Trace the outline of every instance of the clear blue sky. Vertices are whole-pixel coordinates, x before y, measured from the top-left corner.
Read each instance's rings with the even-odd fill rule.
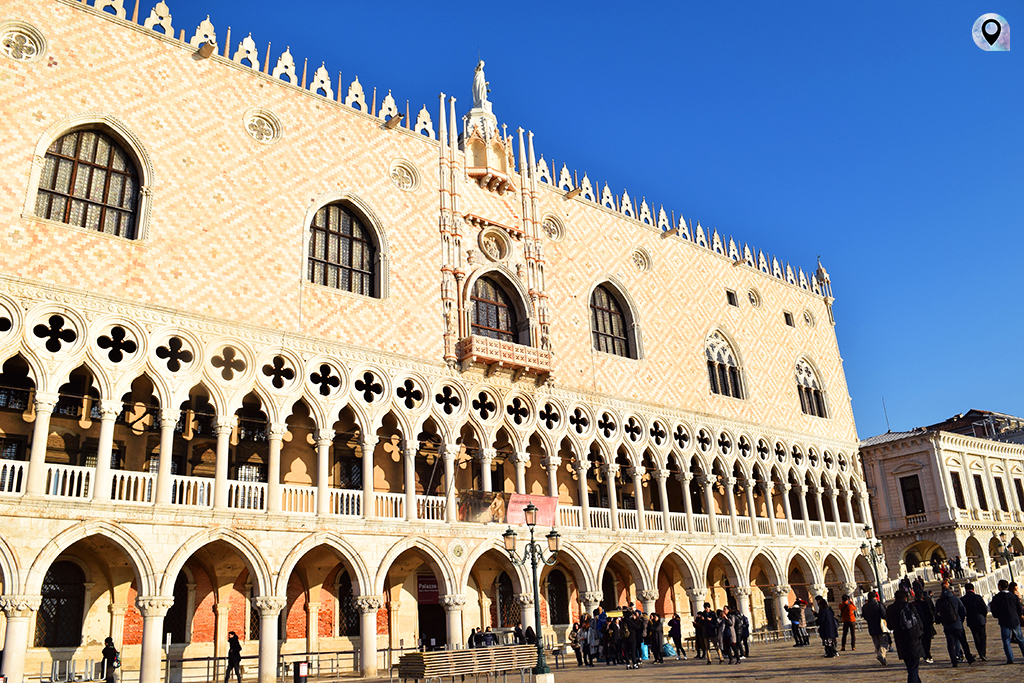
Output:
[[[232,26],[232,49],[251,30],[263,60],[267,42],[273,42],[271,66],[287,44],[299,65],[308,57],[311,72],[324,61],[334,80],[341,70],[345,88],[356,74],[370,95],[374,86],[417,111],[424,102],[434,116],[440,91],[459,97],[459,116],[467,112],[477,52],[483,57],[498,121],[534,131],[537,151],[620,193],[623,189],[810,271],[819,253],[833,280],[838,336],[861,438],[884,432],[883,395],[894,431],[931,423],[972,408],[1024,414],[1024,0],[896,2],[665,2],[571,3],[277,2],[230,0],[169,0],[176,29],[191,33],[208,12],[223,44],[226,27]],[[1017,30],[1017,45],[1004,54],[981,51],[971,40],[973,22],[988,11],[1000,14]]]

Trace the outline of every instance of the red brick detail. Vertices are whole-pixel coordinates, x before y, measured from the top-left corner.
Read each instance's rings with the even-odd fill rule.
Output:
[[[122,645],[139,645],[142,641],[143,619],[136,605],[137,591],[136,582],[133,580],[129,588],[127,599],[128,607],[124,616],[123,636]]]
[[[388,635],[390,631],[389,611],[385,606],[377,610],[377,635]]]
[[[306,639],[308,618],[305,607],[307,600],[305,590],[297,576],[293,573],[289,580],[287,588],[287,599],[288,603],[286,621],[285,640]]]
[[[192,621],[192,635],[191,642],[195,643],[202,642],[206,643],[213,642],[215,635],[215,596],[211,579],[202,568],[195,566],[190,566],[195,580],[195,600],[196,606]]]
[[[320,591],[319,598],[318,633],[319,637],[333,637],[335,619],[334,615],[336,598],[336,581],[338,574],[345,568],[340,564],[331,571],[325,579]]]
[[[228,603],[230,607],[228,617],[228,631],[234,631],[242,637],[246,634],[249,614],[245,597],[245,585],[249,579],[247,570],[243,569],[234,582],[228,599]]]

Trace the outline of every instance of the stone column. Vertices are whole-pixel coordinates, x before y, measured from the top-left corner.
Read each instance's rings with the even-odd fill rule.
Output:
[[[330,498],[331,492],[330,480],[331,450],[336,432],[332,429],[317,429],[313,435],[315,440],[317,460],[316,491],[317,506],[316,511],[318,515],[323,516],[330,514],[331,508],[331,502]]]
[[[534,597],[532,593],[519,593],[513,597],[520,603],[521,619],[522,626],[524,631],[528,627],[532,626],[536,634],[537,628],[534,617],[533,603]]]
[[[592,615],[594,610],[599,606],[603,598],[603,593],[599,591],[588,591],[581,594],[583,606],[584,609],[588,615]]]
[[[827,491],[829,497],[837,532],[837,538],[842,538],[841,525],[841,518],[839,513],[838,500],[839,491],[833,488]]]
[[[734,487],[737,481],[736,477],[729,476],[722,479],[726,489],[728,510],[730,519],[730,528],[732,534],[739,534]]]
[[[6,617],[6,628],[3,652],[3,668],[2,673],[6,678],[7,683],[23,683],[25,664],[25,657],[29,644],[29,627],[32,617],[32,613],[38,610],[41,600],[41,596],[15,595],[0,596],[0,606]]]
[[[46,480],[46,465],[45,461],[47,444],[49,432],[50,417],[59,398],[58,393],[36,393],[34,405],[34,420],[31,446],[26,481],[26,493],[31,494],[45,494]],[[21,654],[22,663],[25,655]]]
[[[714,496],[713,487],[716,480],[715,476],[706,475],[702,475],[698,480],[698,484],[704,488],[705,502],[709,524],[709,532],[712,536],[717,534],[717,522],[714,504]]]
[[[770,482],[760,482],[756,485],[760,488],[765,499],[767,518],[769,522],[770,535],[777,536],[774,513],[773,494],[772,496],[774,485]]]
[[[494,448],[480,448],[475,454],[480,466],[481,488],[484,492],[492,492],[491,467],[494,458],[497,452]]]
[[[788,596],[791,590],[790,585],[782,584],[777,586],[771,591],[772,595],[776,601],[776,610],[779,616],[779,629],[789,628],[791,624],[788,618],[787,610],[788,608]]]
[[[136,597],[136,605],[143,619],[143,628],[141,650],[141,660],[139,678],[139,683],[160,683],[162,676],[162,665],[161,642],[163,638],[164,624],[164,618],[174,602],[173,597],[159,596],[140,597]],[[114,643],[122,643],[116,639]]]
[[[158,468],[156,487],[156,504],[161,505],[171,504],[172,500],[173,483],[172,476],[173,452],[173,442],[175,428],[180,418],[180,410],[162,409],[160,413],[160,457]]]
[[[397,625],[399,616],[401,603],[397,601],[389,601],[385,604],[388,614],[389,624]],[[389,646],[393,649],[398,649],[401,644],[401,633],[398,628],[390,628],[388,638]]]
[[[861,507],[862,521],[861,526],[873,526],[873,519],[871,514],[868,493],[866,492],[858,496],[858,501]],[[973,482],[969,488],[973,491]]]
[[[279,642],[278,626],[280,612],[286,605],[285,598],[274,596],[260,596],[254,599],[255,604],[260,613],[260,633],[258,655],[258,683],[277,683],[278,679],[277,663]]]
[[[669,470],[660,468],[655,471],[655,475],[658,483],[659,497],[663,519],[663,526],[665,533],[671,533],[671,519],[667,491],[667,481],[669,474]]]
[[[615,463],[601,465],[601,472],[605,475],[609,499],[610,519],[610,528],[614,531],[618,530],[616,487],[615,478],[621,466]]]
[[[844,501],[847,511],[850,527],[851,537],[855,537],[855,532],[854,530],[856,525],[852,503],[853,495],[852,490],[846,490],[845,492]]]
[[[360,628],[359,661],[360,675],[367,678],[371,678],[377,675],[378,662],[377,653],[377,622],[378,610],[383,604],[383,598],[379,596],[363,596],[356,598],[355,603],[360,615]]]
[[[694,525],[692,504],[690,486],[693,477],[690,472],[683,471],[676,475],[678,481],[680,481],[683,492],[684,511],[686,518],[686,528],[688,533],[694,533]]]
[[[812,597],[823,596],[827,596],[827,586],[823,583],[815,583],[810,586],[810,590]]]
[[[215,421],[214,432],[217,438],[214,492],[214,509],[227,509],[229,501],[229,484],[228,480],[230,453],[230,439],[236,420],[234,415],[218,415]]]
[[[732,588],[733,595],[736,599],[737,607],[740,612],[748,617],[748,621],[751,617],[750,602],[750,598],[752,591],[749,586],[736,586]]]
[[[110,500],[112,484],[111,479],[111,463],[113,451],[113,439],[115,423],[117,417],[123,409],[123,405],[121,401],[103,399],[99,403],[99,407],[101,418],[92,495],[93,500]]]
[[[307,602],[305,608],[307,615],[307,628],[306,639],[307,641],[306,652],[319,652],[319,646],[318,642],[319,636],[319,616],[320,602]]]
[[[446,496],[445,508],[446,522],[451,523],[457,521],[456,496],[455,483],[455,463],[461,448],[458,444],[444,444],[441,448],[441,453],[444,461],[445,477],[445,498]]]
[[[363,518],[367,520],[376,519],[375,502],[374,473],[374,453],[377,443],[377,435],[364,435],[361,441],[363,500]]]
[[[642,485],[642,477],[645,470],[643,467],[631,467],[629,471],[632,477],[634,488],[635,507],[637,516],[637,529],[638,533],[643,533],[646,529],[645,510]]]
[[[801,484],[796,486],[799,496],[800,507],[802,518],[805,524],[804,527],[804,535],[810,538],[810,522],[806,500],[806,494],[809,488],[805,485]]]
[[[703,587],[687,588],[686,593],[691,601],[691,615],[695,615],[703,609],[703,603],[705,602],[707,594],[707,589]]]
[[[585,530],[590,528],[590,515],[589,500],[587,478],[587,473],[589,466],[589,462],[585,460],[576,460],[574,464],[577,473],[579,492],[579,500],[581,509],[582,527]]]
[[[447,640],[449,649],[459,649],[464,647],[465,641],[463,629],[463,608],[466,602],[466,595],[451,594],[443,596],[440,599],[445,611]]]
[[[786,518],[789,535],[791,536],[795,535],[791,506],[788,494],[792,487],[792,485],[787,482],[780,485],[781,495],[783,501],[783,505]]]
[[[750,519],[751,529],[751,533],[755,536],[760,536],[758,524],[758,518],[756,510],[756,502],[754,494],[755,487],[757,483],[755,479],[748,478],[741,481],[746,494],[748,513]]]
[[[418,519],[416,493],[415,466],[415,460],[419,447],[418,441],[407,439],[404,444],[403,453],[404,479],[405,507],[405,519],[410,522]]]
[[[558,456],[548,456],[543,459],[542,463],[546,470],[548,477],[548,495],[555,498],[559,498],[559,490],[557,480],[558,470],[562,463],[562,459]]]
[[[820,523],[822,530],[822,536],[825,536],[824,526],[826,521],[826,517],[824,513],[823,493],[824,489],[820,485],[815,485],[811,488],[814,494]]]
[[[108,611],[110,618],[110,631],[109,636],[114,640],[115,644],[119,644],[123,643],[124,626],[124,617],[128,607],[128,604],[108,604]]]
[[[267,431],[268,449],[267,484],[267,505],[268,513],[279,513],[282,509],[281,468],[281,453],[283,437],[288,430],[287,424],[283,422],[273,422],[268,424]]]
[[[524,495],[528,494],[527,490],[525,472],[527,466],[530,462],[530,453],[523,451],[511,453],[510,460],[515,467],[516,487],[516,492]],[[557,488],[555,494],[557,497]]]
[[[656,608],[656,602],[660,594],[657,589],[645,589],[640,592],[639,596],[643,604],[644,613],[649,614],[655,612]]]
[[[214,657],[225,657],[226,640],[228,636],[228,622],[230,611],[230,606],[229,602],[217,602],[214,606],[215,621],[214,628],[215,637],[214,644]]]
[[[843,582],[840,587],[843,593],[852,597],[853,597],[858,589],[857,584],[852,582]]]

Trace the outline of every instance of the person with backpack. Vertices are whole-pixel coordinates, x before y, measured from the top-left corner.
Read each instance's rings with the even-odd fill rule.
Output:
[[[924,661],[927,663],[934,663],[931,652],[931,645],[933,637],[936,633],[934,626],[935,620],[935,608],[929,592],[921,591],[916,597],[912,604],[917,610],[922,623],[923,630],[922,639],[922,645],[924,652]]]
[[[868,599],[862,608],[862,615],[868,628],[868,633],[871,638],[876,657],[881,665],[886,666],[887,662],[886,656],[888,648],[884,641],[884,634],[881,621],[885,616],[885,606],[879,601],[877,592],[873,590],[868,593]]]
[[[798,599],[791,607],[787,608],[787,616],[791,623],[792,635],[794,642],[794,647],[798,647],[808,644],[804,642],[802,631],[802,626],[804,619],[804,611],[802,605],[803,601]]]
[[[1024,609],[1019,598],[1010,589],[1010,584],[1005,580],[1000,580],[997,584],[999,591],[993,598],[990,604],[991,613],[997,619],[1000,626],[1000,633],[1007,664],[1012,664],[1014,660],[1011,640],[1015,637],[1021,649],[1022,656],[1024,656],[1024,635],[1021,628],[1022,618],[1024,618]]]
[[[114,640],[110,637],[106,637],[104,643],[104,647],[101,653],[102,659],[104,663],[105,683],[114,683],[117,679],[117,671],[120,667],[120,659],[118,650],[114,646]]]
[[[936,621],[942,624],[952,667],[958,667],[958,660],[956,650],[958,642],[968,664],[974,664],[975,658],[970,651],[966,637],[963,623],[966,617],[966,610],[962,602],[952,591],[948,581],[942,581],[942,594],[935,604]]]
[[[966,622],[972,633],[978,657],[981,661],[987,661],[986,622],[986,616],[989,610],[983,598],[975,593],[974,583],[966,583],[965,588],[965,594],[962,599],[967,614]]]
[[[904,661],[907,672],[907,683],[922,683],[919,674],[920,659],[924,653],[921,642],[921,636],[923,629],[916,610],[907,601],[908,593],[902,589],[897,591],[893,603],[886,609],[885,616],[888,627],[893,634],[896,647],[899,658]]]

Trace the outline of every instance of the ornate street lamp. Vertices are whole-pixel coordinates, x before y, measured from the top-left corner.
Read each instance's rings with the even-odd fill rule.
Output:
[[[1007,542],[1007,536],[1005,531],[998,534],[1001,542],[1001,554],[1009,569],[1011,583],[1015,581],[1012,562],[1013,556],[1008,543]]]
[[[549,674],[550,670],[546,663],[544,654],[539,600],[540,596],[538,568],[538,562],[549,566],[555,564],[560,546],[560,536],[554,528],[546,537],[550,555],[546,558],[541,544],[535,540],[535,528],[537,520],[537,509],[531,501],[524,510],[526,523],[529,529],[530,537],[521,558],[516,551],[516,533],[509,527],[503,535],[504,546],[514,566],[523,566],[527,561],[531,562],[534,594],[534,613],[538,655],[537,664],[533,671],[535,675]]]
[[[883,556],[882,549],[883,545],[881,541],[872,538],[872,530],[870,526],[864,526],[866,541],[862,543],[860,547],[862,555],[870,560],[874,573],[879,600],[883,602],[885,598],[878,568],[878,564]]]

